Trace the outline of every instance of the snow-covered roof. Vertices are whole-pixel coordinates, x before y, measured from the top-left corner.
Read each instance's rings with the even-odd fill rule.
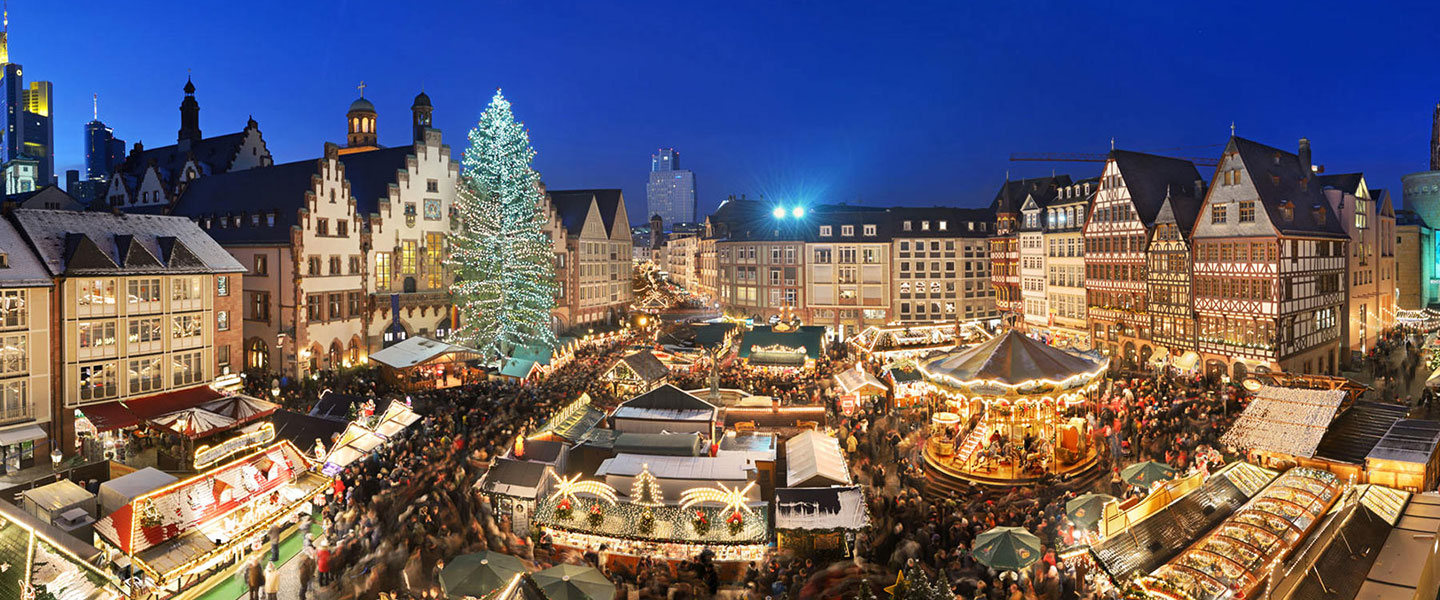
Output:
[[[776,488],[775,493],[776,519],[775,529],[804,530],[826,530],[841,529],[856,530],[865,528],[869,523],[863,490],[859,485],[810,488]]]
[[[448,353],[466,353],[478,355],[478,351],[462,346],[434,340],[419,335],[408,338],[393,345],[369,354],[369,360],[397,369],[406,368],[427,362]]]
[[[848,485],[852,483],[850,472],[837,439],[813,430],[807,430],[787,440],[785,449],[787,462],[786,484],[791,487],[810,487],[836,485]]]

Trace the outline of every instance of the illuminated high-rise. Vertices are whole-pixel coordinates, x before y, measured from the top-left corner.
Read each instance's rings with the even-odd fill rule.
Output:
[[[14,169],[34,170],[33,179],[38,187],[55,183],[53,149],[52,83],[45,81],[34,81],[27,87],[23,80],[23,69],[20,64],[9,61],[8,44],[8,12],[4,14],[3,27],[0,31],[0,81],[0,116],[4,122],[4,130],[0,132],[0,164],[6,172],[6,181],[28,181],[30,177],[16,177],[8,171]],[[7,188],[6,193],[16,193],[27,190]]]
[[[663,222],[672,226],[681,223],[693,223],[696,219],[695,175],[692,171],[680,169],[678,152],[672,148],[661,150],[652,156],[652,166],[647,187],[647,216],[659,215]]]

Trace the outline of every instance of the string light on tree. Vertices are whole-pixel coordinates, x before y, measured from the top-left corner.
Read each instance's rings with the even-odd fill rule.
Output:
[[[492,357],[518,346],[554,348],[557,341],[550,325],[556,287],[551,241],[544,229],[546,223],[537,173],[530,166],[535,154],[524,127],[515,120],[509,102],[498,89],[476,127],[469,132],[470,146],[464,154],[456,201],[460,229],[450,236],[455,283],[450,287],[461,316],[460,326],[454,330],[459,340]]]

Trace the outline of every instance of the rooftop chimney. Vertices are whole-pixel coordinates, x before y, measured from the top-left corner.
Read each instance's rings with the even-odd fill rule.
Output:
[[[1310,142],[1307,138],[1302,137],[1299,141],[1298,157],[1305,174],[1307,177],[1313,172],[1312,165],[1312,158]]]

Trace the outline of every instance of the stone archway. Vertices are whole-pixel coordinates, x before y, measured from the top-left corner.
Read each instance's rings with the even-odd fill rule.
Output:
[[[1128,341],[1123,344],[1123,357],[1124,361],[1131,364],[1135,364],[1137,356],[1136,355],[1136,348],[1134,342]]]
[[[337,339],[332,341],[327,356],[327,368],[332,370],[337,369],[341,366],[344,354],[344,345]]]
[[[1227,371],[1227,367],[1223,360],[1216,359],[1208,359],[1205,364],[1205,374],[1207,378],[1217,379]]]
[[[1139,360],[1138,364],[1143,365],[1147,365],[1154,352],[1153,348],[1147,344],[1141,346],[1139,354]]]
[[[1232,366],[1232,381],[1241,382],[1248,376],[1248,370],[1246,366],[1243,362],[1237,361]]]

